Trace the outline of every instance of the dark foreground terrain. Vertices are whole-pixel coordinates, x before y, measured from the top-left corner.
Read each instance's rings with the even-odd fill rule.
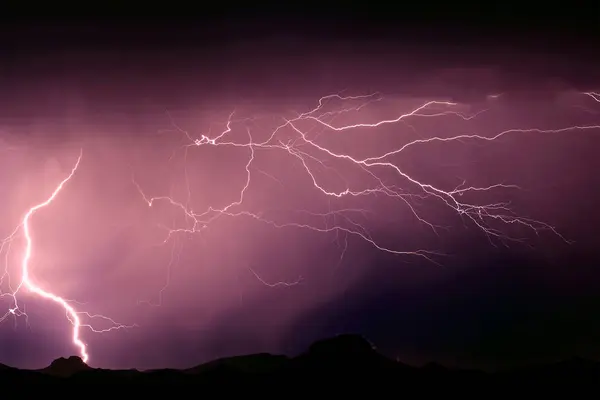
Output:
[[[191,386],[190,390],[215,389],[220,394],[230,392],[282,396],[304,393],[338,394],[351,394],[353,389],[362,389],[355,394],[381,395],[398,394],[408,395],[439,394],[455,394],[491,397],[510,395],[529,389],[531,394],[548,394],[559,389],[567,389],[570,395],[596,394],[600,385],[600,363],[582,359],[574,359],[550,365],[527,368],[505,372],[487,373],[480,371],[448,369],[436,364],[429,364],[423,367],[413,367],[387,358],[376,351],[371,344],[361,337],[353,335],[344,335],[316,342],[302,355],[292,358],[277,355],[259,354],[222,359],[185,370],[156,370],[150,371],[93,369],[76,357],[56,359],[49,367],[39,370],[22,370],[0,365],[0,384],[3,390],[14,389],[23,394],[30,390],[35,392],[43,386],[48,390],[58,390],[65,395],[88,395],[95,392],[79,392],[76,387],[86,384],[88,391],[93,385],[96,390],[109,389],[112,398],[121,394],[125,396],[165,384]],[[125,386],[134,386],[135,392],[119,392]]]

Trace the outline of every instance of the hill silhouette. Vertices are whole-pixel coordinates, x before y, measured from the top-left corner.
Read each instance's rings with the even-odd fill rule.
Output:
[[[60,358],[52,362],[48,367],[38,370],[21,370],[0,364],[0,382],[3,386],[22,385],[20,390],[35,389],[40,383],[53,384],[47,387],[60,388],[71,385],[91,384],[95,387],[116,384],[121,387],[134,385],[138,388],[152,388],[158,384],[177,384],[204,388],[213,387],[222,393],[231,390],[244,390],[245,395],[255,391],[275,393],[295,392],[316,393],[324,388],[348,393],[358,389],[374,391],[393,390],[419,390],[419,394],[430,393],[447,394],[456,390],[463,394],[492,390],[496,395],[502,392],[513,393],[525,387],[536,390],[537,394],[549,392],[561,387],[598,392],[600,388],[600,363],[580,358],[575,358],[556,363],[493,373],[480,371],[455,369],[432,363],[419,367],[414,367],[385,357],[366,339],[358,335],[342,335],[316,342],[303,353],[295,357],[262,353],[220,359],[190,368],[181,370],[168,369],[143,371],[133,370],[110,370],[91,368],[78,357]]]
[[[69,377],[79,372],[90,370],[93,369],[86,364],[85,364],[81,358],[76,356],[72,356],[67,359],[63,358],[62,357],[53,361],[50,366],[49,366],[39,371],[52,376],[61,377]]]

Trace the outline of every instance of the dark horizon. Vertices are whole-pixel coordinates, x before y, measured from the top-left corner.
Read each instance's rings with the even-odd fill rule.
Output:
[[[36,283],[74,301],[73,307],[108,316],[129,327],[100,334],[82,330],[92,366],[108,368],[182,368],[221,357],[260,352],[297,354],[315,340],[343,333],[361,333],[389,357],[411,364],[436,363],[492,369],[580,356],[600,360],[600,297],[598,193],[600,97],[588,92],[599,91],[597,15],[552,5],[544,15],[523,10],[520,17],[488,7],[468,15],[448,5],[434,11],[416,10],[401,16],[389,10],[345,11],[322,10],[317,17],[308,7],[295,14],[258,9],[198,16],[112,17],[16,17],[7,12],[0,20],[0,155],[0,186],[5,196],[0,237],[11,235],[28,208],[44,200],[71,171],[81,150],[81,164],[51,205],[32,216],[32,275]],[[0,283],[0,317],[8,312],[0,328],[0,364],[36,369],[79,351],[70,341],[70,325],[59,306],[20,291],[18,319],[10,295],[19,279],[24,237],[19,236],[2,248],[1,258],[7,257],[9,276]],[[159,201],[149,209],[143,196],[171,196],[197,213],[237,201],[242,193],[246,198],[235,210],[247,214],[200,222],[201,232],[176,234],[162,247],[166,226],[191,228],[180,208]],[[322,115],[281,129],[271,148],[256,145],[279,125],[319,106],[319,99],[332,93],[363,98],[333,98],[323,104]],[[391,165],[365,167],[335,158],[323,150],[369,160],[416,140],[406,151],[385,158]],[[394,119],[432,100],[440,102],[396,123],[336,131],[327,127]],[[472,139],[424,142],[425,138],[464,135],[493,136],[509,129],[525,129],[491,141]],[[470,186],[518,185],[462,194],[455,191],[464,180]],[[326,195],[324,191],[375,189],[378,196]],[[475,222],[480,221],[522,242],[487,236]],[[415,255],[392,255],[381,248],[403,251],[434,250],[431,261]],[[454,203],[511,205],[514,215],[501,208],[463,209]],[[221,148],[208,142],[224,130],[230,117],[233,122]],[[329,232],[273,227],[273,223],[309,225]],[[410,179],[445,190],[442,200]],[[97,330],[115,326],[111,321],[91,320]],[[243,193],[247,169],[252,182]],[[553,11],[563,18],[543,19]],[[159,297],[166,279],[171,285]],[[485,213],[504,216],[506,223]]]

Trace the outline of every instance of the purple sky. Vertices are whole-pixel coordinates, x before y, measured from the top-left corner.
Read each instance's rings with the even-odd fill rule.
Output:
[[[581,92],[595,88],[569,76],[543,78],[531,72],[553,61],[555,76],[568,69],[554,57],[528,56],[529,70],[516,69],[517,61],[495,66],[499,52],[486,54],[487,66],[471,59],[441,63],[433,51],[381,55],[386,45],[353,52],[341,45],[331,52],[305,47],[295,53],[276,47],[263,57],[265,43],[217,51],[206,48],[207,62],[198,51],[172,50],[168,53],[80,51],[23,54],[5,70],[0,125],[1,237],[9,236],[28,208],[46,199],[84,151],[79,168],[52,204],[32,217],[33,253],[30,270],[36,284],[74,302],[75,309],[107,316],[132,327],[99,334],[81,330],[94,366],[112,368],[185,367],[222,356],[265,351],[295,354],[320,337],[350,331],[364,333],[386,353],[409,362],[437,361],[483,365],[573,355],[597,356],[599,274],[596,268],[599,214],[595,212],[600,129],[550,131],[567,127],[600,125],[600,102]],[[77,354],[70,340],[70,325],[60,307],[22,291],[18,302],[29,318],[8,318],[0,326],[0,363],[24,367],[40,367],[61,356]],[[511,132],[494,141],[461,140],[420,143],[385,159],[407,175],[403,178],[390,166],[361,167],[318,150],[287,125],[268,145],[255,146],[252,164],[248,132],[254,144],[264,142],[277,126],[317,107],[322,95],[373,95],[359,100],[333,99],[313,116],[336,127],[395,119],[432,100],[457,102],[453,106],[433,105],[419,112],[424,115],[453,111],[464,115],[415,116],[381,126],[334,131],[308,117],[293,124],[312,142],[335,153],[362,159],[379,156],[415,140],[470,135],[491,137],[505,130],[539,128],[542,132]],[[433,196],[421,198],[426,192],[410,179],[449,192],[465,181],[467,186],[516,185],[520,187],[452,195],[460,202],[483,205],[509,201],[515,215],[554,226],[558,234],[483,218],[502,235],[523,239],[521,243],[488,237],[474,222]],[[181,209],[163,200],[149,208],[137,187],[148,197],[168,196],[197,213],[238,201],[250,166],[250,182],[241,205],[227,211],[251,213],[259,217],[222,215],[195,234],[174,233],[165,244],[169,228],[191,228]],[[23,242],[20,238],[4,250],[12,283],[19,282]],[[316,187],[306,167],[325,191],[377,189],[377,195],[329,197]],[[196,139],[217,137],[235,110],[230,132],[214,145],[189,146]],[[373,246],[408,252],[428,250],[440,253],[429,260],[413,255],[394,255]],[[0,299],[0,315],[13,306],[10,296]],[[98,318],[92,322],[96,329],[110,328],[111,324]],[[272,225],[299,224],[306,227],[276,227]],[[573,63],[579,74],[590,71]],[[1,291],[11,291],[5,278]],[[319,233],[305,226],[333,231]]]

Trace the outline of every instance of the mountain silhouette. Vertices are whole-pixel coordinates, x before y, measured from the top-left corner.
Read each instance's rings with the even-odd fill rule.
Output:
[[[92,370],[80,357],[72,356],[68,358],[60,358],[55,360],[47,367],[39,371],[41,372],[50,375],[58,377],[69,377],[77,373],[84,371]]]
[[[8,365],[0,364],[0,371],[12,369],[12,367],[6,366]]]
[[[334,356],[341,357],[373,357],[378,355],[375,347],[362,336],[353,334],[346,334],[322,340],[316,342],[310,346],[308,352],[314,356],[322,356],[329,357]]]
[[[216,370],[227,370],[232,372],[251,373],[268,373],[273,372],[284,366],[289,360],[288,356],[278,355],[273,355],[266,353],[259,353],[261,354],[247,355],[219,359],[191,368],[184,370],[185,373],[194,374],[210,373]]]
[[[399,368],[405,366],[382,355],[381,355],[371,343],[360,335],[348,334],[336,336],[336,337],[318,341],[313,344],[309,347],[308,351],[293,360],[298,368],[310,369],[316,371],[325,369],[330,370],[332,369],[347,372],[363,372],[367,370],[373,372],[382,368]]]
[[[432,362],[421,367],[415,367],[390,359],[378,352],[374,345],[360,335],[346,334],[315,342],[306,351],[295,357],[263,353],[224,358],[182,370],[168,369],[141,371],[96,369],[87,365],[78,357],[60,358],[52,362],[48,367],[38,370],[21,370],[0,364],[0,382],[2,386],[19,385],[21,392],[35,389],[39,383],[54,383],[46,388],[62,388],[66,385],[92,384],[96,387],[103,387],[107,384],[117,384],[120,388],[132,385],[141,390],[146,387],[150,390],[158,384],[171,384],[214,389],[223,392],[229,390],[245,390],[244,394],[269,392],[278,393],[317,393],[323,389],[334,390],[340,396],[342,392],[351,394],[358,390],[418,390],[420,394],[434,394],[443,389],[444,394],[456,392],[462,394],[470,387],[507,394],[514,393],[524,387],[535,389],[537,394],[550,393],[559,387],[570,386],[600,393],[600,363],[582,358],[574,358],[556,363],[493,373],[481,371],[450,368]]]

